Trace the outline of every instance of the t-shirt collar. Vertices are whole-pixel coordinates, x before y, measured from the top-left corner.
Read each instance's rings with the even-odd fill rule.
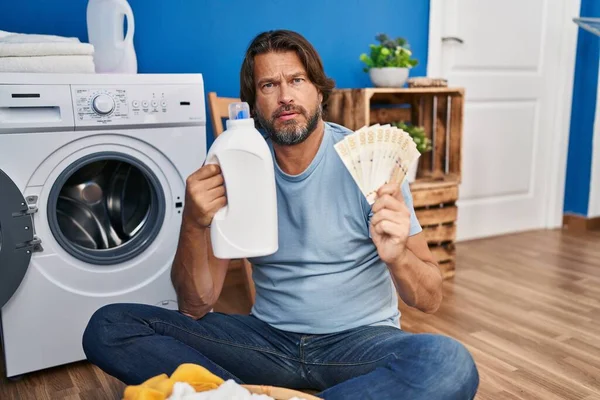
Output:
[[[289,181],[300,181],[305,179],[312,174],[312,173],[322,160],[330,143],[331,134],[330,133],[330,128],[328,124],[324,122],[324,134],[318,150],[315,156],[307,168],[299,174],[295,175],[291,175],[284,172],[280,167],[277,162],[272,142],[270,139],[266,139],[273,157],[275,171],[277,175]]]

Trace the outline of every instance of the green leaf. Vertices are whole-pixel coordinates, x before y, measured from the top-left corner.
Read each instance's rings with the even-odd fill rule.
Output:
[[[417,146],[418,152],[423,153],[432,150],[432,146],[431,141],[426,135],[424,128],[420,126],[416,126],[408,124],[403,121],[392,122],[392,124],[398,128],[408,133],[414,141]]]
[[[365,65],[365,73],[371,68],[397,67],[402,68],[412,68],[418,64],[418,60],[412,58],[412,53],[409,49],[408,43],[405,39],[400,37],[393,40],[389,38],[386,34],[380,33],[375,37],[379,44],[369,44],[370,54],[364,53],[360,55],[360,59]]]

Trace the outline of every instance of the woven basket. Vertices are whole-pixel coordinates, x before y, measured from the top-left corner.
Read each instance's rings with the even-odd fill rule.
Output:
[[[263,394],[271,397],[277,400],[287,400],[291,399],[295,397],[302,399],[311,400],[321,400],[320,398],[309,394],[294,390],[271,386],[255,385],[241,385],[246,389],[255,394]]]

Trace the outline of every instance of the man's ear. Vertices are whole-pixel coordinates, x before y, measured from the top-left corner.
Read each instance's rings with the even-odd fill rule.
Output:
[[[321,92],[318,92],[318,94],[319,102],[322,103],[323,101],[323,96]]]

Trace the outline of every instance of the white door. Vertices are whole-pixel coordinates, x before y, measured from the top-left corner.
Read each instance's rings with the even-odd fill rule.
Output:
[[[463,86],[466,92],[463,130],[462,165],[463,176],[460,192],[457,240],[461,240],[560,225],[566,163],[566,154],[577,26],[571,20],[578,14],[579,0],[431,0],[429,67],[428,74],[447,78],[450,86]]]

